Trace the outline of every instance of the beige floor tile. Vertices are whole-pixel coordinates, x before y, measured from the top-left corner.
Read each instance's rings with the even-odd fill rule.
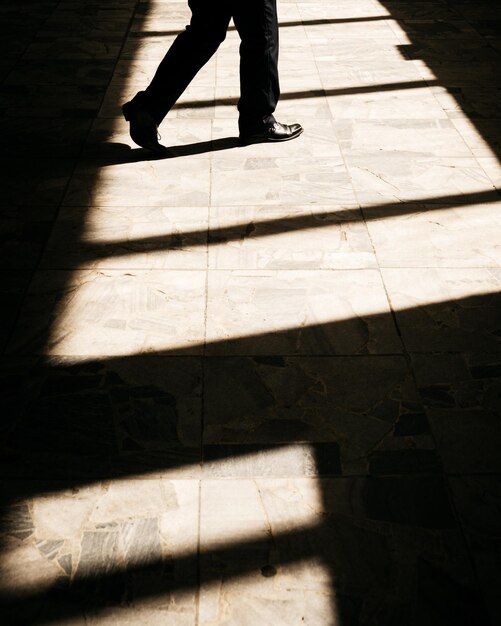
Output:
[[[246,156],[243,148],[242,155],[231,159],[217,156],[212,157],[212,203],[216,206],[241,205],[316,204],[322,205],[343,203],[354,204],[355,200],[350,180],[343,159],[334,157],[324,158],[300,157],[292,158],[276,158],[267,156],[264,148],[260,157]],[[304,139],[300,137],[295,141],[300,142]]]
[[[321,496],[317,485],[313,482],[302,483],[303,493],[296,492],[297,498],[305,498],[304,506],[296,506],[294,516],[282,509],[281,515],[274,510],[273,494],[279,496],[285,484],[279,481],[262,482],[246,480],[226,481],[204,481],[202,488],[201,516],[202,585],[199,608],[201,624],[241,624],[247,626],[255,623],[288,625],[295,622],[302,623],[301,616],[306,617],[311,625],[334,624],[330,571],[316,554],[281,554],[273,539],[284,529],[294,536],[295,529],[300,536],[308,529],[318,524],[319,518],[315,510],[320,508]]]
[[[157,352],[201,354],[204,332],[205,272],[195,271],[185,272],[145,270],[106,270],[98,271],[84,270],[74,273],[59,271],[42,271],[35,276],[9,348],[10,352],[92,357],[120,356]]]
[[[356,269],[377,267],[371,243],[359,209],[355,208],[315,207],[310,206],[301,207],[211,207],[209,242],[209,268],[214,269]]]
[[[367,226],[381,267],[501,267],[501,218],[499,214],[499,202],[490,204],[475,204],[458,207],[450,206],[418,205],[404,207],[404,215],[395,207],[381,215],[378,208],[364,208],[363,212],[367,220]]]
[[[214,271],[209,275],[207,327],[207,351],[209,355],[254,354],[282,355],[305,354],[365,354],[398,352],[400,348],[379,274],[374,270],[330,271]]]
[[[209,158],[200,157],[196,155],[177,158],[173,155],[158,158],[143,151],[139,160],[131,162],[121,158],[119,163],[108,165],[105,157],[103,165],[96,159],[82,160],[76,170],[64,199],[64,203],[71,206],[172,206],[207,206],[209,201],[209,175],[210,165]]]
[[[163,624],[193,624],[196,610],[196,562],[190,555],[196,554],[198,539],[198,480],[135,480],[129,476],[128,480],[97,483],[71,489],[55,482],[53,492],[36,495],[36,489],[43,486],[35,482],[27,486],[35,489],[35,495],[10,507],[11,531],[17,535],[23,527],[24,541],[11,536],[4,544],[2,582],[3,592],[50,595],[62,582],[71,579],[72,589],[79,601],[82,621],[85,604],[87,609],[87,620],[78,622],[78,611],[66,619],[61,607],[48,598],[45,604],[54,608],[55,624],[133,624],[132,618],[153,618],[148,623],[159,624],[160,614],[164,617]],[[120,601],[120,586],[124,592],[127,584],[133,589],[126,609]],[[106,577],[121,580],[113,593]]]
[[[480,197],[485,201],[487,194],[494,199],[497,195],[491,182],[474,157],[436,157],[409,153],[405,150],[391,152],[387,151],[376,154],[359,153],[346,155],[346,161],[358,199],[362,204],[390,202],[450,202],[459,196],[465,200],[469,198],[474,202]]]
[[[413,154],[420,156],[449,157],[469,157],[473,154],[450,120],[446,119],[402,119],[370,120],[359,119],[353,120],[345,120],[335,123],[341,147],[344,154],[361,153],[368,154],[380,151]]]
[[[423,269],[409,269],[383,269],[382,274],[392,307],[395,311],[397,323],[400,329],[405,346],[409,352],[488,352],[499,353],[501,346],[499,335],[501,312],[500,292],[501,288],[501,272],[500,268],[484,269],[453,269],[449,268]]]
[[[328,98],[329,106],[335,120],[351,119],[359,121],[372,120],[382,125],[384,120],[434,120],[447,119],[447,115],[439,105],[434,97],[423,83],[422,89],[418,86],[409,89],[399,88],[384,90],[368,91],[357,94],[336,95]]]

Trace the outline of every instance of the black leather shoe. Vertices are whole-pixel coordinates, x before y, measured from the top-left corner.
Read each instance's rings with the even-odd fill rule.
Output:
[[[158,134],[157,125],[152,115],[131,101],[123,105],[122,110],[125,120],[130,122],[130,135],[133,141],[138,145],[144,148],[159,154],[164,152],[168,149],[158,142]]]
[[[287,141],[295,138],[302,134],[303,130],[302,126],[297,123],[290,125],[280,123],[275,121],[272,125],[248,132],[246,131],[240,133],[240,142],[245,145],[245,144],[265,142],[278,142]]]

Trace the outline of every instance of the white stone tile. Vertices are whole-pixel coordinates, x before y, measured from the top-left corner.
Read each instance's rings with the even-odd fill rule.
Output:
[[[99,160],[91,159],[81,161],[71,181],[64,199],[65,204],[73,206],[140,206],[207,206],[209,199],[209,177],[210,163],[208,157],[194,156],[177,157],[173,155],[158,158],[149,156],[144,150],[144,156],[139,160],[100,165]]]
[[[358,208],[314,207],[310,206],[300,207],[267,206],[263,207],[211,207],[210,227],[209,268],[214,269],[355,269],[377,267],[370,239]]]
[[[379,264],[384,267],[501,267],[501,218],[499,212],[499,203],[460,206],[412,205],[402,205],[402,209],[395,207],[385,212],[377,208],[364,208],[368,229],[375,249]]]
[[[439,202],[452,203],[457,196],[473,201],[484,200],[489,193],[493,198],[496,194],[492,183],[474,157],[436,157],[416,154],[407,151],[404,145],[402,150],[369,154],[363,151],[356,155],[352,153],[346,156],[346,162],[359,200],[362,204],[394,202]]]
[[[400,348],[379,274],[375,270],[315,271],[264,271],[212,271],[209,276],[207,326],[207,353],[213,355],[238,354],[358,354],[398,352]]]
[[[201,354],[204,332],[205,272],[197,271],[125,270],[83,270],[78,272],[51,271],[39,272],[33,281],[10,347],[10,352],[98,357],[165,352]]]
[[[212,163],[212,204],[221,206],[234,205],[318,204],[322,205],[340,203],[353,204],[355,200],[350,180],[344,163],[341,158],[332,157],[319,159],[310,157],[282,158],[268,157],[265,145],[260,157],[245,156],[245,147],[237,158],[227,158],[214,156]],[[302,136],[294,141],[302,142]]]

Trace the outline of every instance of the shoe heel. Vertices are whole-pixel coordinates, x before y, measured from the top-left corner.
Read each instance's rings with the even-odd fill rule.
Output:
[[[122,107],[122,112],[124,117],[126,121],[130,121],[131,106],[129,101],[128,103],[125,103]]]

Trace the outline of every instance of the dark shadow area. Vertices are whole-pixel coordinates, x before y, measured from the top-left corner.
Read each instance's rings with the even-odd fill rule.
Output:
[[[457,625],[489,624],[449,494],[446,475],[459,461],[462,473],[498,470],[501,337],[499,331],[501,295],[491,294],[396,311],[396,322],[407,350],[402,350],[392,314],[375,315],[209,343],[201,355],[179,351],[66,364],[65,359],[17,357],[4,378],[2,395],[9,420],[3,423],[2,475],[5,495],[4,538],[29,537],[35,530],[25,498],[71,489],[75,494],[92,483],[187,467],[189,477],[318,478],[323,495],[326,520],[308,528],[297,528],[262,539],[234,542],[219,548],[167,559],[147,557],[138,563],[132,553],[119,568],[99,558],[99,547],[83,545],[81,561],[71,579],[63,578],[45,591],[4,598],[9,624],[45,624],[123,604],[133,606],[155,595],[197,588],[199,562],[203,581],[226,580],[265,568],[284,569],[290,563],[316,558],[332,568],[336,603],[344,625],[360,624],[369,598],[379,609],[374,624],[420,624],[423,615],[431,622],[454,614]],[[434,430],[445,418],[457,423],[430,449],[430,417]],[[100,535],[104,541],[118,542],[122,528],[111,528]],[[204,407],[204,433],[197,414],[189,413],[192,406]],[[406,582],[405,592],[392,577],[396,569]],[[405,563],[399,562],[400,551],[414,545]],[[474,352],[483,356],[470,360],[462,356]],[[274,467],[273,457],[282,452],[281,462]],[[417,375],[416,383],[408,360],[407,351]],[[458,379],[458,362],[464,370]],[[468,450],[463,446],[468,432]]]
[[[122,568],[112,568],[102,544],[83,544],[81,563],[68,565],[62,547],[49,547],[63,569],[55,585],[2,599],[5,624],[48,624],[111,607],[133,607],[142,600],[182,590],[196,590],[200,582],[237,579],[248,572],[278,572],[289,564],[316,558],[330,569],[340,626],[495,625],[487,616],[486,597],[492,611],[498,575],[483,556],[496,546],[499,492],[482,482],[482,497],[469,495],[466,485],[472,475],[491,476],[500,474],[500,294],[488,294],[374,315],[254,335],[215,342],[198,351],[136,355],[69,364],[67,359],[38,356],[54,320],[53,311],[42,307],[32,325],[43,330],[25,341],[31,348],[2,358],[2,545],[29,540],[35,531],[32,513],[24,499],[68,489],[75,491],[99,481],[186,468],[190,477],[318,478],[323,500],[323,522],[317,526],[289,529],[264,539],[251,538],[199,553],[155,557],[149,562],[124,555]],[[10,301],[3,340],[6,345],[24,295],[50,233],[50,228],[113,72],[114,64],[95,62],[90,55],[75,65],[74,83],[46,74],[30,85],[14,85],[8,80],[24,67],[34,37],[59,9],[61,36],[72,22],[57,1],[29,1],[1,8],[7,20],[6,54],[0,67],[7,88],[0,107],[6,121],[26,113],[25,125],[12,120],[25,152],[4,153],[3,186],[8,189],[7,236],[37,242],[38,256],[12,273],[13,262],[3,270],[4,296]],[[497,92],[488,61],[475,65],[476,46],[467,46],[454,25],[433,24],[431,36],[411,18],[400,21],[413,43],[402,53],[425,60],[437,78],[427,84],[442,85],[457,101],[498,155],[498,139],[483,124],[499,118]],[[324,226],[324,216],[265,221],[262,235]],[[46,114],[58,120],[48,122],[47,146],[54,149],[51,159],[32,158],[29,138]],[[472,195],[429,199],[427,210],[496,200],[495,190]],[[172,148],[171,158],[233,148],[233,137]],[[127,243],[129,247],[178,248],[197,232]],[[332,90],[328,96],[420,87],[420,81]],[[122,2],[120,8],[106,8],[109,21],[123,26],[122,41],[137,2]],[[211,230],[209,244],[237,240],[248,225]],[[103,166],[144,160],[139,152],[117,149],[117,154],[103,156]],[[416,204],[382,204],[380,216],[411,213]],[[118,547],[124,528],[99,529],[104,544]],[[98,3],[82,3],[80,14],[106,24]],[[108,249],[92,246],[83,253],[89,260],[105,257]],[[314,97],[324,91],[284,94],[284,98]],[[478,48],[493,56],[488,37],[483,37]],[[283,452],[282,466],[272,466],[271,455]],[[436,28],[452,36],[435,39]],[[337,23],[341,20],[314,20],[310,23]],[[382,2],[391,13],[397,4]],[[64,291],[64,276],[55,290]],[[198,102],[180,106],[209,106]]]

